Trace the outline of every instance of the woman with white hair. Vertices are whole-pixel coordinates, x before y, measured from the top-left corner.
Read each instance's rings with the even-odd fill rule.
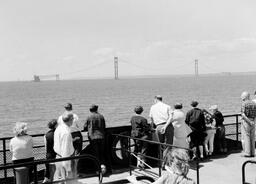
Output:
[[[33,142],[32,137],[27,134],[27,123],[21,122],[17,122],[14,128],[14,133],[15,135],[10,141],[9,147],[12,154],[12,160],[14,164],[19,163],[30,162],[34,160],[33,154],[32,149],[33,151]],[[29,167],[29,179],[31,182],[32,178],[32,169],[33,168]]]
[[[168,147],[164,159],[166,163],[165,167],[166,171],[159,179],[152,183],[155,184],[195,184],[194,180],[191,179],[187,177],[187,175],[189,171],[189,165],[188,160],[189,162],[189,156],[186,150],[185,149],[177,148],[172,148]],[[135,176],[130,176],[127,178],[131,183],[136,184],[140,184],[141,182],[137,180]]]

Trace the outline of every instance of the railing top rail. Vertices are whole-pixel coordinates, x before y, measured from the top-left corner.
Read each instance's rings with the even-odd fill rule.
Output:
[[[66,157],[54,159],[46,159],[48,160],[44,159],[36,160],[30,162],[14,164],[9,164],[4,166],[0,166],[0,170],[7,169],[9,169],[19,167],[33,165],[39,165],[43,164],[59,162],[64,161],[79,159],[84,159],[88,158],[94,160],[98,165],[99,166],[100,166],[100,162],[99,161],[95,156],[87,154],[82,154],[84,155],[78,156]]]
[[[228,117],[232,117],[241,116],[241,113],[237,113],[235,114],[231,114],[223,115],[224,118]]]
[[[170,144],[162,143],[156,141],[146,140],[142,139],[129,136],[120,134],[111,134],[118,137],[121,137],[131,139],[142,141],[150,143],[159,145],[172,147],[175,148],[179,148],[184,149],[189,151],[193,151],[194,150],[182,147],[174,146]]]
[[[223,115],[224,118],[231,117],[241,116],[241,114],[239,113],[235,113],[237,114],[231,114]],[[45,135],[46,134],[41,133],[39,134],[29,134],[30,136],[35,137],[41,137]],[[0,137],[0,141],[5,140],[11,140],[9,139],[13,138],[13,136],[10,136],[6,137]],[[85,132],[83,129],[81,132]]]
[[[43,133],[39,134],[29,134],[30,136],[35,137],[41,137],[45,135],[46,134],[41,134]],[[13,135],[12,137],[10,136],[6,137],[1,137],[0,140],[9,140],[13,138]]]

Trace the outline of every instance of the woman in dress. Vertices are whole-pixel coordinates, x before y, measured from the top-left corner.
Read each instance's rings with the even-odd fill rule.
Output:
[[[215,121],[212,117],[212,116],[209,112],[204,109],[201,111],[203,111],[205,119],[206,131],[207,136],[205,138],[204,143],[205,151],[207,156],[211,156],[214,150],[214,139],[216,131],[215,126]]]
[[[12,154],[12,162],[15,164],[20,163],[24,163],[33,161],[34,159],[32,149],[33,151],[33,141],[32,137],[27,134],[27,123],[21,122],[17,122],[14,128],[14,133],[15,135],[10,141],[9,147]],[[32,172],[33,168],[30,166],[28,166],[29,171],[28,180],[31,181],[32,181],[33,177],[32,176]],[[15,173],[14,171],[14,175],[16,175]]]
[[[162,133],[164,133],[167,127],[171,122],[174,128],[173,142],[173,146],[175,146],[185,148],[189,148],[189,136],[192,131],[185,122],[185,115],[183,111],[182,110],[183,107],[181,103],[177,103],[174,105],[174,109],[171,115],[166,124],[162,129]]]

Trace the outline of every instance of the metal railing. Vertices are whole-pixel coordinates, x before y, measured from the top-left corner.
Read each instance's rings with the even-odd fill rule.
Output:
[[[129,171],[131,176],[132,174],[132,168],[139,168],[136,166],[132,165],[131,154],[133,154],[133,152],[131,149],[131,147],[135,146],[135,144],[133,145],[131,144],[131,140],[136,141],[141,141],[146,142],[150,144],[158,145],[158,155],[157,159],[156,157],[149,156],[145,154],[135,153],[138,155],[140,155],[148,159],[158,161],[158,177],[162,176],[161,175],[162,167],[162,163],[165,161],[160,157],[162,151],[161,147],[165,147],[180,148],[188,151],[193,153],[193,151],[194,150],[185,148],[174,146],[169,144],[161,143],[156,141],[146,140],[129,136],[120,134],[113,134],[113,136],[122,138],[127,139],[128,144],[126,149],[125,147],[117,148],[113,147],[112,149],[119,150],[121,150],[128,153],[129,155]],[[197,179],[197,184],[199,184],[199,159],[197,159],[194,161],[196,164],[196,169],[197,175],[196,173]],[[145,172],[145,169],[141,168],[139,169],[143,169]]]
[[[252,164],[256,164],[256,161],[254,160],[247,160],[249,161],[245,161],[242,166],[242,184],[246,184],[245,177],[245,168],[247,164],[251,163]]]
[[[16,164],[9,164],[2,166],[0,166],[0,172],[1,170],[14,169],[20,167],[33,167],[34,175],[34,184],[36,184],[38,183],[37,166],[39,165],[53,163],[57,162],[74,160],[79,159],[89,159],[95,162],[98,170],[98,175],[99,183],[101,184],[102,182],[102,178],[103,178],[102,174],[99,160],[95,157],[91,155],[87,154],[86,154],[79,156],[75,156],[62,158],[46,160],[37,160],[29,162]],[[68,180],[77,179],[75,178],[71,178]],[[6,177],[5,179],[7,179]]]
[[[0,166],[4,166],[10,163],[12,163],[11,160],[10,155],[11,155],[10,151],[7,147],[7,143],[14,137],[2,137],[4,138],[0,138],[0,140],[2,143],[2,148],[0,151],[0,155],[1,156],[2,153],[2,158],[0,156],[0,162]],[[38,140],[39,144],[34,146],[33,145],[33,149],[35,160],[37,160],[44,159],[46,155],[45,152],[45,146],[43,143],[43,138],[45,134],[33,134],[29,136],[31,136],[34,138],[40,138],[40,140]],[[3,172],[5,178],[8,176],[7,169],[4,169]],[[87,143],[90,141],[87,139],[83,139],[83,144]],[[13,174],[13,172],[9,172],[12,174]],[[39,149],[43,149],[44,150],[42,150]],[[0,177],[1,179],[1,175]],[[37,153],[36,151],[37,150]]]
[[[227,133],[224,135],[227,137],[231,136],[235,136],[235,139],[238,143],[239,139],[239,135],[242,133],[239,131],[240,127],[239,129],[241,122],[239,122],[239,117],[241,116],[240,112],[239,114],[235,114],[225,115],[224,116],[225,121],[224,122],[229,118],[235,118],[235,123],[225,123],[224,125],[227,131],[228,129],[228,127],[233,126],[235,126],[235,132]]]
[[[225,120],[225,124],[224,125],[226,128],[226,137],[230,138],[236,141],[237,145],[239,141],[240,130],[240,126],[239,117],[242,115],[238,114],[232,114],[230,115],[224,115]],[[7,146],[8,143],[12,137],[2,137],[4,138],[0,138],[0,166],[4,166],[10,163],[11,163],[11,154]],[[38,138],[42,139],[38,142],[41,144],[33,146],[34,156],[35,154],[35,160],[42,159],[46,158],[45,157],[45,152],[44,148],[43,139],[44,134],[33,134],[35,135],[30,135],[34,138]],[[13,172],[7,172],[7,169],[4,169],[3,173],[0,172],[0,179],[2,174],[5,178],[9,175],[8,174],[12,176],[13,174]],[[84,144],[88,142],[89,140],[85,139],[83,141]],[[228,121],[232,118],[236,118],[230,121]]]

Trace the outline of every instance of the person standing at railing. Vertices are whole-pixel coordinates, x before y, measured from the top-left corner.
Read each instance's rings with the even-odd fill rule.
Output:
[[[207,136],[205,138],[204,143],[205,151],[207,156],[211,156],[214,150],[214,139],[216,131],[215,124],[216,124],[215,121],[212,116],[207,110],[203,109],[202,111],[203,111],[205,119],[206,131]]]
[[[79,119],[78,115],[73,112],[73,107],[71,103],[68,103],[64,106],[65,110],[64,115],[65,113],[69,113],[73,114],[73,121],[71,126],[70,127],[71,133],[73,140],[73,144],[75,151],[74,155],[77,156],[79,155],[82,150],[83,140],[83,139],[79,126]],[[72,171],[76,178],[77,175],[77,166],[78,160],[72,160]],[[58,124],[59,124],[63,123],[62,116],[62,114],[58,119]]]
[[[155,130],[155,136],[160,143],[164,143],[172,145],[173,143],[173,139],[174,129],[172,124],[170,123],[166,128],[164,133],[162,133],[162,129],[166,124],[171,115],[172,110],[170,106],[162,102],[162,96],[158,95],[156,95],[154,99],[154,104],[151,106],[149,116],[151,121],[151,125]],[[164,153],[163,154],[163,149],[164,151],[165,147],[161,147],[162,151],[160,153],[160,158],[162,158]]]
[[[189,148],[190,137],[190,133],[192,132],[191,128],[185,123],[185,115],[183,111],[182,112],[183,105],[180,103],[176,103],[174,106],[174,110],[172,113],[172,114],[165,125],[162,129],[162,133],[164,133],[166,130],[167,127],[171,122],[174,128],[173,145],[174,146],[185,148]]]
[[[148,125],[147,119],[140,114],[143,112],[143,107],[141,106],[136,106],[134,109],[135,115],[132,116],[130,121],[132,129],[131,132],[131,136],[137,138],[139,138],[145,140],[151,140],[151,128],[149,123]],[[136,145],[135,148],[135,153],[136,151],[139,155],[138,156],[139,159],[137,159],[137,167],[145,168],[144,167],[145,158],[144,155],[148,153],[147,152],[148,143],[143,141],[137,140],[135,140]]]
[[[203,150],[204,140],[207,134],[205,132],[206,128],[205,124],[205,120],[204,115],[201,109],[197,108],[198,104],[198,102],[197,101],[193,101],[192,100],[191,105],[193,108],[191,110],[187,112],[185,122],[189,125],[192,130],[192,132],[190,135],[191,140],[190,145],[190,146],[194,151],[195,154],[198,147],[199,149],[199,155],[200,159],[202,159],[204,158],[203,154]]]
[[[62,117],[63,123],[59,124],[56,129],[54,133],[54,152],[55,150],[57,156],[55,157],[58,158],[69,157],[74,155],[74,151],[73,142],[71,134],[70,126],[72,125],[73,119],[73,114],[71,113],[66,113],[62,115]],[[71,161],[63,161],[61,162],[56,162],[56,169],[57,175],[61,177],[61,179],[66,179],[68,176],[69,178],[73,176],[71,165]]]
[[[104,175],[106,171],[106,166],[105,157],[106,153],[105,152],[105,131],[106,127],[105,120],[104,116],[98,112],[98,105],[92,104],[89,110],[91,113],[87,118],[87,119],[84,126],[84,130],[88,130],[88,136],[90,144],[92,147],[96,157],[99,159],[101,166],[101,170]]]
[[[222,114],[218,109],[218,107],[217,105],[213,105],[208,109],[212,111],[212,117],[215,121],[216,132],[214,142],[215,147],[214,148],[215,152],[226,153],[227,153],[227,148],[225,136],[225,127],[223,123],[224,122],[224,118]]]
[[[57,121],[55,118],[48,123],[48,127],[50,130],[46,133],[44,137],[46,152],[46,159],[54,159],[56,158],[56,154],[53,148],[54,144],[54,132],[57,126]],[[45,164],[46,170],[45,168],[44,178],[45,176],[43,183],[52,182],[53,180],[55,169],[55,164],[53,163],[49,163]]]
[[[13,137],[10,141],[9,147],[12,154],[12,161],[14,164],[23,163],[34,161],[33,152],[32,153],[33,147],[33,140],[31,136],[27,134],[27,123],[21,122],[17,122],[14,128],[14,131],[15,137]],[[33,174],[32,176],[33,167],[29,166],[28,167],[29,172],[27,182],[33,180]],[[23,184],[22,181],[17,181],[16,179],[16,183],[21,183]],[[16,176],[16,172],[14,172],[14,176]],[[17,168],[13,169],[15,170],[19,169]]]
[[[242,102],[241,111],[242,124],[241,125],[241,140],[245,157],[254,157],[255,155],[255,130],[256,110],[256,103],[250,100],[250,94],[246,91],[244,91],[241,95]]]

